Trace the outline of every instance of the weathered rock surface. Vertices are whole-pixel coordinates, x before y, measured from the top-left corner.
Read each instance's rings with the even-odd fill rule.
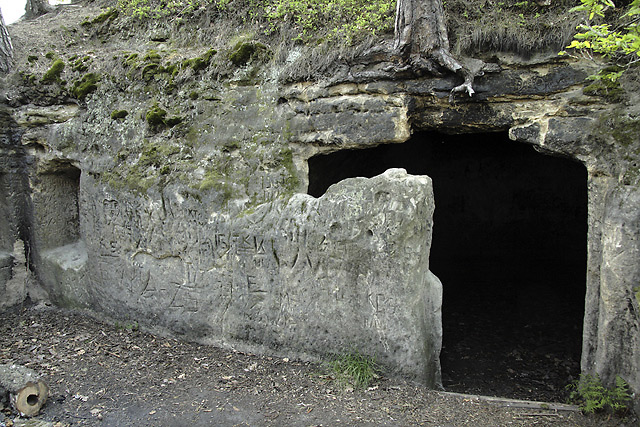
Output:
[[[441,330],[439,317],[441,286],[428,267],[433,199],[428,177],[411,177],[396,169],[373,179],[355,179],[337,184],[318,200],[304,194],[308,183],[308,159],[316,154],[406,141],[414,131],[427,130],[455,133],[500,131],[547,154],[569,157],[587,166],[589,195],[588,256],[582,370],[599,373],[608,385],[620,374],[638,391],[640,309],[636,295],[640,279],[638,271],[640,147],[635,74],[621,79],[627,93],[616,105],[582,92],[584,78],[593,72],[592,65],[553,57],[515,60],[497,53],[475,82],[476,96],[448,101],[449,90],[458,83],[451,77],[390,76],[381,62],[339,63],[325,80],[282,84],[277,80],[283,65],[253,61],[236,69],[228,65],[229,45],[214,56],[216,63],[202,72],[182,69],[174,76],[160,73],[144,79],[142,57],[154,50],[164,66],[202,54],[205,49],[176,52],[139,34],[135,67],[130,50],[114,52],[95,45],[95,70],[110,73],[85,100],[72,99],[62,86],[37,84],[50,64],[27,62],[28,22],[14,36],[18,65],[31,70],[33,80],[14,73],[0,81],[1,102],[0,219],[0,285],[8,280],[14,243],[21,237],[29,250],[29,264],[55,303],[95,310],[202,341],[217,342],[261,351],[321,356],[353,347],[376,355],[392,371],[438,386]],[[146,114],[161,108],[174,124],[151,125]],[[68,35],[66,47],[90,43],[90,36],[82,31]],[[80,73],[67,67],[64,78],[80,79]],[[54,17],[42,16],[43,23],[64,17],[64,11]],[[128,111],[124,118],[111,117],[114,111]],[[114,50],[124,41],[113,40]]]
[[[430,181],[427,177],[411,177],[402,170],[390,170],[383,175],[370,179],[352,179],[336,184],[320,199],[298,193],[289,199],[261,206],[254,212],[232,221],[204,216],[189,205],[189,201],[165,193],[163,203],[151,203],[144,208],[105,195],[103,187],[87,185],[85,210],[96,213],[87,224],[86,244],[89,255],[87,281],[63,281],[65,274],[57,277],[56,292],[64,292],[61,296],[121,316],[124,310],[132,319],[153,318],[158,323],[193,338],[204,338],[225,344],[263,346],[279,352],[323,355],[356,349],[367,354],[375,354],[388,369],[435,386],[439,384],[439,354],[441,342],[440,310],[442,289],[438,279],[428,271],[428,257],[434,204]],[[136,216],[143,208],[148,214]]]

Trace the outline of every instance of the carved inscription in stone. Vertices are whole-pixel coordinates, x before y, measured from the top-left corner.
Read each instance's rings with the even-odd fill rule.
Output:
[[[439,382],[439,368],[436,364],[440,335],[424,332],[439,328],[439,282],[428,280],[428,253],[433,205],[430,181],[425,177],[411,177],[401,170],[392,170],[376,178],[346,180],[318,199],[303,194],[259,206],[254,213],[233,219],[205,216],[201,205],[196,209],[168,196],[162,204],[138,199],[120,199],[107,195],[86,210],[95,217],[85,223],[95,228],[95,239],[88,235],[89,246],[97,251],[92,265],[100,279],[93,284],[109,295],[108,310],[134,312],[165,325],[182,333],[191,330],[212,330],[216,340],[267,347],[281,351],[323,355],[353,348],[375,355],[391,369],[434,385]],[[380,191],[388,195],[383,200]]]

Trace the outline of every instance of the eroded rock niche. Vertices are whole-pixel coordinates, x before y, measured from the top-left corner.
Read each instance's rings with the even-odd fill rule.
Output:
[[[351,176],[372,176],[389,167],[404,167],[411,173],[432,177],[435,197],[434,230],[429,267],[443,282],[443,383],[447,389],[493,394],[491,389],[509,369],[516,371],[537,369],[534,354],[543,360],[556,358],[567,363],[544,363],[552,374],[554,369],[561,378],[560,389],[569,377],[578,375],[581,350],[587,265],[587,169],[577,161],[540,154],[532,146],[509,140],[505,133],[450,135],[426,132],[417,134],[407,143],[380,146],[363,150],[340,151],[327,155],[319,155],[309,160],[310,194],[319,195],[332,183]],[[481,384],[469,380],[479,371],[494,379]],[[554,387],[548,376],[544,381]],[[510,395],[518,395],[515,388]]]
[[[52,298],[64,304],[78,305],[77,301],[86,302],[87,288],[78,284],[85,279],[85,265],[88,258],[84,242],[81,238],[79,203],[81,171],[69,162],[59,161],[47,165],[45,171],[38,175],[32,186],[31,200],[33,212],[32,238],[33,255],[35,259],[34,268],[39,278]]]

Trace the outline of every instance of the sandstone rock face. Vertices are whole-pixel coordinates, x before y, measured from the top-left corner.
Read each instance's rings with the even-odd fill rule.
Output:
[[[90,213],[85,233],[89,255],[88,281],[76,281],[68,290],[75,298],[119,316],[125,311],[133,318],[154,318],[159,323],[193,338],[205,337],[225,344],[262,346],[286,353],[325,355],[353,349],[376,356],[388,369],[436,387],[440,383],[438,358],[441,342],[440,310],[442,289],[438,279],[427,270],[434,204],[430,180],[426,177],[412,177],[402,170],[390,170],[383,175],[370,179],[350,179],[335,185],[320,199],[298,193],[288,200],[265,205],[234,221],[203,216],[186,202],[166,194],[163,202],[142,207],[108,197],[100,186],[87,186],[85,209]],[[78,297],[78,288],[86,289],[93,299]]]
[[[458,84],[454,77],[420,77],[385,73],[388,63],[340,63],[324,81],[279,83],[280,66],[256,63],[219,73],[189,69],[142,78],[143,64],[133,69],[130,52],[113,62],[113,52],[95,50],[96,65],[102,56],[109,74],[85,100],[72,100],[61,86],[32,87],[16,75],[0,80],[0,150],[0,292],[14,274],[15,243],[22,238],[28,250],[28,262],[52,300],[61,305],[86,308],[199,341],[220,343],[262,352],[319,356],[354,349],[376,356],[389,370],[438,388],[440,381],[439,355],[442,335],[440,316],[442,286],[428,268],[434,201],[429,178],[394,170],[371,179],[351,179],[334,185],[319,199],[305,195],[309,181],[307,160],[317,154],[407,141],[414,131],[437,130],[445,133],[508,132],[511,139],[533,145],[539,152],[580,161],[588,170],[588,254],[582,360],[583,372],[598,373],[608,385],[619,375],[640,391],[640,309],[638,305],[639,263],[640,145],[636,91],[627,90],[626,103],[612,104],[582,92],[583,79],[593,72],[589,64],[552,58],[524,61],[498,55],[475,82],[476,96],[448,102],[449,90]],[[16,28],[17,63],[41,77],[49,65],[27,62],[27,43]],[[152,49],[166,67],[177,53],[147,40],[135,49],[139,59]],[[159,108],[179,124],[151,126],[145,114]],[[203,52],[181,52],[181,61]],[[67,67],[65,79],[81,77]],[[213,58],[222,64],[227,59],[223,51]],[[112,117],[113,111],[129,111],[123,118]],[[635,87],[631,76],[622,83]]]

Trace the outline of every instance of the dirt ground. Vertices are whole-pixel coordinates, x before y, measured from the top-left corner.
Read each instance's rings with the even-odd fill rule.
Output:
[[[377,425],[400,426],[418,425],[439,426],[558,426],[635,425],[635,421],[585,416],[578,412],[509,407],[505,402],[488,402],[474,397],[453,395],[428,390],[418,385],[383,377],[366,390],[349,390],[336,384],[325,365],[248,354],[166,338],[143,332],[134,324],[114,324],[100,321],[83,313],[62,310],[50,307],[23,305],[0,313],[0,363],[14,363],[26,366],[42,374],[51,388],[51,395],[38,418],[61,426],[292,426]],[[5,409],[0,416],[0,424],[12,425],[15,415]]]

